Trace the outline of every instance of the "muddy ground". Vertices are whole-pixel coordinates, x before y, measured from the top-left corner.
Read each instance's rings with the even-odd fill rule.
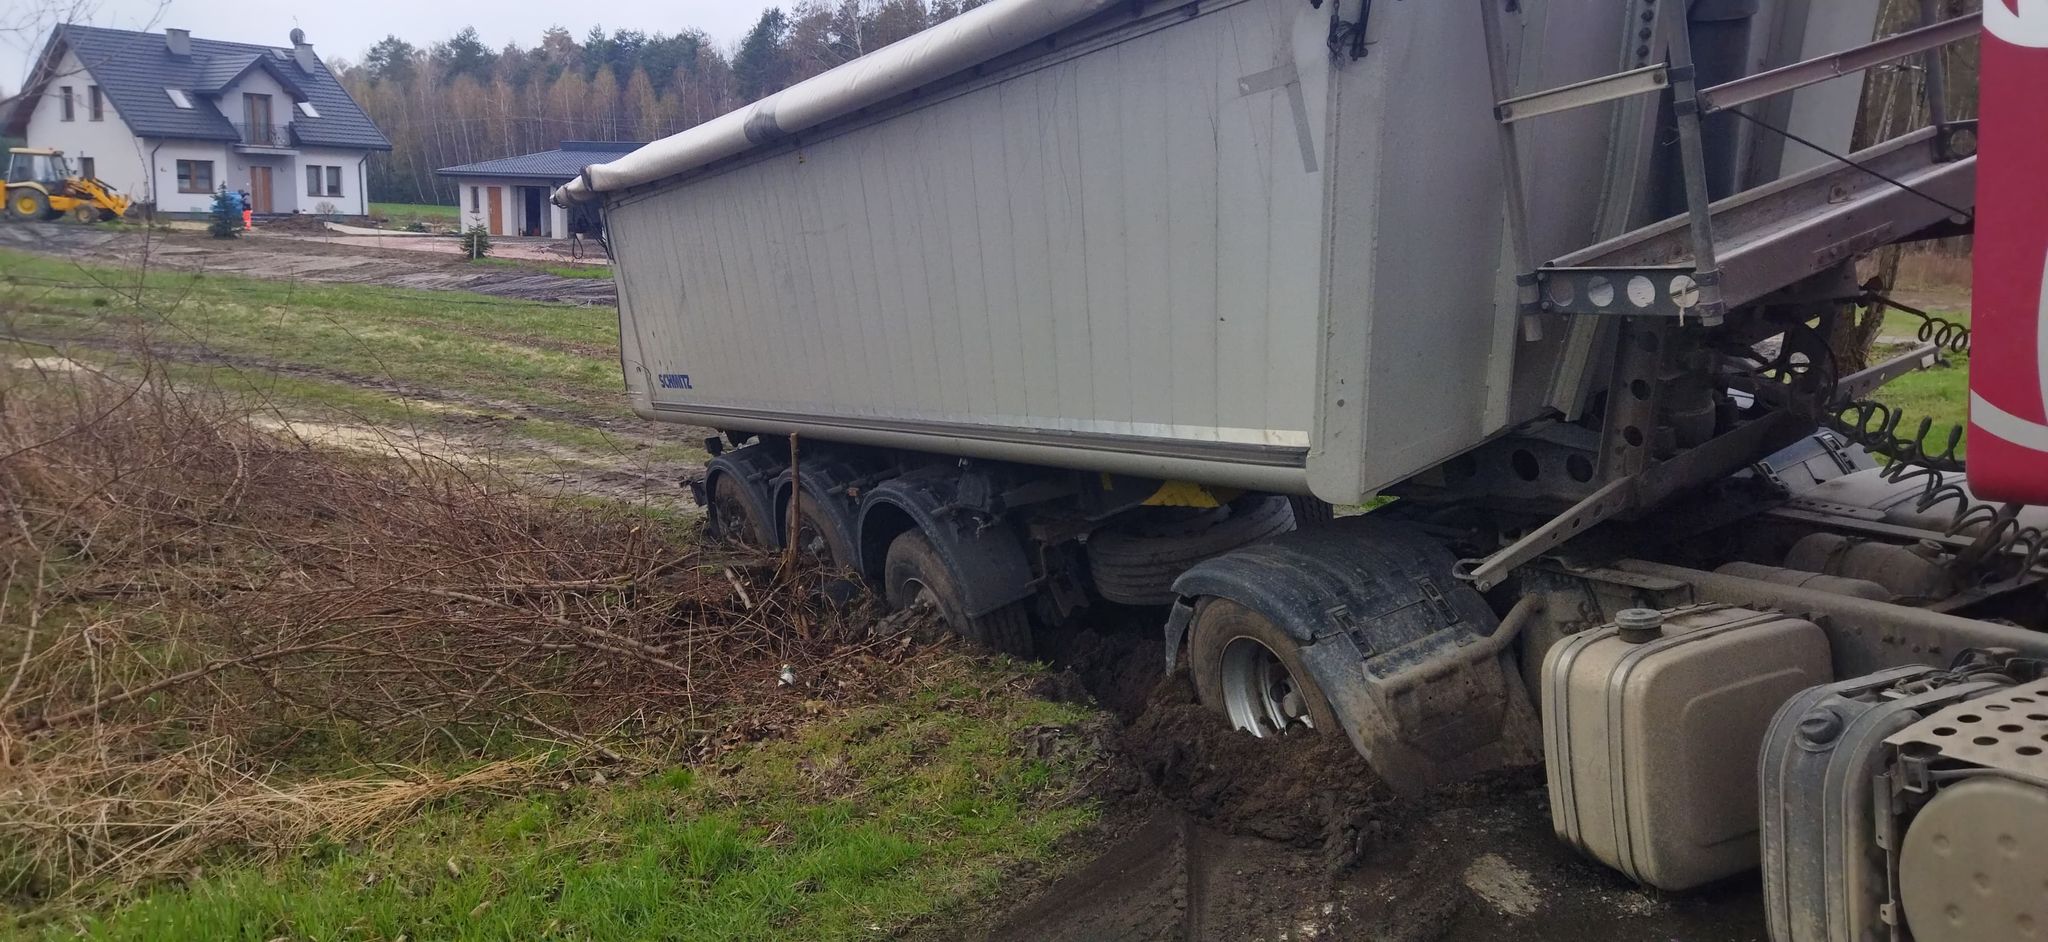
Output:
[[[1186,678],[1165,675],[1160,611],[1101,604],[1074,627],[1050,633],[1040,646],[1055,668],[1041,691],[1048,697],[1096,702],[1105,716],[1085,728],[1046,730],[1033,748],[1056,750],[1087,742],[1107,756],[1075,790],[1103,806],[1102,823],[1069,847],[1064,866],[1011,874],[995,904],[914,927],[912,938],[1044,942],[1361,939],[1395,942],[1649,940],[1740,942],[1765,939],[1760,891],[1754,874],[1684,896],[1647,891],[1570,851],[1552,834],[1541,770],[1527,770],[1416,797],[1396,796],[1339,737],[1259,741],[1231,730],[1195,700]],[[529,296],[529,273],[503,267],[478,270],[395,252],[364,254],[330,244],[284,238],[235,246],[229,259],[199,236],[157,234],[150,250],[169,264],[214,270],[261,267],[250,253],[263,253],[300,277]],[[323,370],[308,374],[391,393],[436,414],[434,439],[401,447],[453,461],[503,443],[505,426],[529,415],[601,428],[633,449],[657,441],[640,422],[612,421]],[[551,482],[566,491],[670,503],[679,499],[674,469],[565,460]],[[141,236],[62,226],[0,226],[0,246],[140,258]],[[376,430],[318,427],[292,421],[279,431],[347,447],[390,448]],[[185,350],[173,355],[265,369],[281,367]],[[555,278],[567,288],[611,290],[610,282]],[[23,247],[46,229],[52,239]]]
[[[1046,683],[1048,696],[1090,695],[1111,714],[1102,729],[1069,732],[1099,738],[1111,758],[1089,783],[1106,808],[1103,825],[1072,856],[1083,863],[1059,875],[1022,875],[1024,888],[968,925],[939,927],[927,937],[977,937],[1006,942],[1093,942],[1097,940],[1386,940],[1390,942],[1664,940],[1739,942],[1765,939],[1760,888],[1753,874],[1683,896],[1648,891],[1566,849],[1553,835],[1541,769],[1529,769],[1418,796],[1399,796],[1376,778],[1343,738],[1307,736],[1264,742],[1235,731],[1198,703],[1184,674],[1165,678],[1157,612],[1105,606],[1081,628],[1049,638],[1058,673]]]
[[[655,448],[712,434],[709,430],[655,425],[630,416],[614,419],[369,376],[160,343],[150,355],[191,363],[314,378],[387,394],[417,417],[409,423],[379,423],[342,417],[318,420],[256,404],[255,425],[312,445],[414,461],[430,461],[461,467],[490,467],[538,493],[602,497],[694,516],[699,510],[683,481],[702,470],[699,464],[647,457]],[[0,366],[46,372],[91,373],[117,379],[139,375],[143,367],[128,360],[130,351],[121,344],[84,339],[67,341],[68,347],[95,351],[90,364],[55,355],[0,360]],[[545,419],[604,432],[610,449],[568,448],[521,435],[520,425],[532,419]]]
[[[292,226],[262,229],[232,242],[216,240],[202,232],[93,227],[59,222],[0,224],[0,247],[113,263],[139,264],[146,255],[152,265],[267,278],[378,285],[426,290],[457,290],[525,300],[600,305],[616,305],[616,288],[611,278],[566,278],[535,269],[472,264],[461,258],[351,243]]]

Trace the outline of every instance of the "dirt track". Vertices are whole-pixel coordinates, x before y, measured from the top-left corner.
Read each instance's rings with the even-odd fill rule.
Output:
[[[1043,692],[1056,698],[1091,698],[1112,715],[1091,729],[1047,730],[1047,749],[1081,737],[1098,739],[1112,758],[1079,788],[1104,804],[1103,824],[1070,851],[1074,865],[1056,872],[1014,874],[997,906],[918,928],[916,938],[986,938],[1005,941],[1362,939],[1580,942],[1609,939],[1739,942],[1764,939],[1760,893],[1754,875],[1682,897],[1645,891],[1563,847],[1552,834],[1540,772],[1530,772],[1414,798],[1396,798],[1341,740],[1256,741],[1230,730],[1194,701],[1185,680],[1161,682],[1160,612],[1103,605],[1081,626],[1044,639],[1057,672]],[[414,253],[363,250],[277,235],[221,249],[202,236],[154,234],[147,247],[156,261],[177,267],[433,289],[457,289],[539,300],[562,300],[554,292],[582,291],[586,303],[611,303],[612,283],[425,259]],[[493,427],[534,408],[328,371],[250,362],[258,366],[371,388],[465,414],[442,431],[455,451],[494,440]],[[102,259],[140,259],[145,236],[62,226],[0,226],[0,245]],[[679,497],[672,477],[624,460],[615,466],[564,466],[555,480],[566,490],[636,498]],[[602,428],[634,446],[642,443],[632,423],[533,413]]]
[[[1095,843],[1074,854],[1089,863],[988,914],[975,926],[950,927],[929,937],[978,936],[1002,942],[1361,939],[1400,942],[1539,940],[1546,942],[1622,939],[1742,942],[1765,939],[1758,882],[1752,874],[1683,897],[1647,891],[1573,853],[1553,836],[1540,770],[1529,770],[1417,797],[1400,797],[1384,787],[1342,739],[1254,740],[1229,729],[1197,703],[1184,677],[1162,681],[1154,612],[1105,608],[1086,629],[1053,639],[1055,663],[1066,669],[1048,685],[1053,696],[1089,691],[1118,717],[1111,730],[1099,732],[1116,759],[1096,776],[1096,788],[1107,809]]]
[[[11,223],[0,225],[0,247],[113,263],[139,264],[146,255],[152,265],[285,280],[296,279],[338,283],[375,284],[425,290],[457,290],[525,300],[615,306],[617,293],[611,278],[565,278],[542,271],[512,267],[478,267],[463,260],[418,252],[351,244],[325,237],[299,237],[287,229],[264,230],[232,242],[214,240],[202,233],[98,228],[61,223]]]

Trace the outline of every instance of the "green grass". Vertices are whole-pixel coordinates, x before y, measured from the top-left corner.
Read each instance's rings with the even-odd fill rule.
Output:
[[[626,783],[574,787],[495,801],[454,801],[432,809],[397,829],[351,846],[322,845],[267,865],[226,863],[182,885],[163,887],[124,907],[43,926],[41,939],[359,940],[688,939],[861,939],[890,937],[921,916],[970,907],[1021,861],[1047,862],[1061,839],[1091,822],[1092,810],[1065,799],[1063,781],[1078,771],[1082,755],[1042,761],[1019,747],[1035,730],[1081,722],[1080,708],[1027,699],[980,667],[938,688],[812,724],[797,736],[749,748],[702,772],[679,768]]]
[[[293,283],[159,270],[147,274],[0,250],[0,330],[66,347],[69,356],[119,369],[127,354],[118,344],[140,331],[164,347],[202,350],[246,358],[284,370],[172,362],[164,367],[176,378],[220,387],[324,420],[343,419],[402,428],[431,426],[444,420],[491,421],[491,436],[542,442],[589,455],[614,455],[631,450],[636,458],[662,463],[703,461],[696,445],[623,441],[592,424],[632,418],[618,373],[616,317],[609,308],[527,302],[461,292],[417,291],[376,286]],[[461,401],[454,415],[370,386],[378,383],[442,391]],[[519,410],[520,405],[543,406],[576,418],[557,419]],[[23,346],[11,356],[46,356],[48,349]]]
[[[1914,436],[1923,417],[1933,421],[1928,444],[1935,449],[1944,448],[1950,427],[1967,425],[1969,371],[1969,353],[1945,353],[1943,362],[1934,367],[1901,376],[1877,391],[1871,398],[1899,411],[1903,416],[1898,433],[1909,438]],[[1892,311],[1887,313],[1881,336],[1909,339],[1916,338],[1922,322],[1919,318],[1903,312]],[[1966,326],[1971,322],[1968,311],[1933,311],[1940,318]],[[1968,449],[1958,447],[1959,455]],[[1881,348],[1877,358],[1885,356]]]
[[[104,340],[125,328],[146,330],[156,341],[377,380],[405,383],[608,418],[628,416],[618,364],[616,316],[609,308],[525,302],[461,292],[417,291],[374,286],[287,282],[162,270],[147,273],[0,250],[0,309],[7,310],[12,330],[40,339]]]
[[[372,217],[386,219],[390,225],[400,227],[410,222],[417,221],[433,226],[454,227],[459,223],[460,207],[452,205],[372,202],[369,207],[369,213]]]
[[[612,277],[612,271],[608,266],[598,265],[552,265],[512,259],[488,258],[470,260],[472,264],[519,269],[549,273],[560,277],[578,279],[603,279]]]

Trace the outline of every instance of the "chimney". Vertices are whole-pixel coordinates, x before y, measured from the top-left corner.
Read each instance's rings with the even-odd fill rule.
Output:
[[[309,74],[317,71],[317,60],[312,45],[305,41],[305,34],[303,30],[295,27],[290,33],[289,37],[293,44],[293,57],[300,70]]]
[[[189,30],[184,29],[166,28],[165,33],[166,49],[170,55],[182,58],[189,57],[191,53]]]

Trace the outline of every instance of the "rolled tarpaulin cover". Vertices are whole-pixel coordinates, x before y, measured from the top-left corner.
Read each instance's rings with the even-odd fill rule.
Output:
[[[579,177],[555,191],[553,202],[563,206],[689,171],[865,108],[1045,38],[1110,8],[1129,5],[1123,0],[993,0],[987,4],[713,120],[649,144],[614,161],[585,167]]]

